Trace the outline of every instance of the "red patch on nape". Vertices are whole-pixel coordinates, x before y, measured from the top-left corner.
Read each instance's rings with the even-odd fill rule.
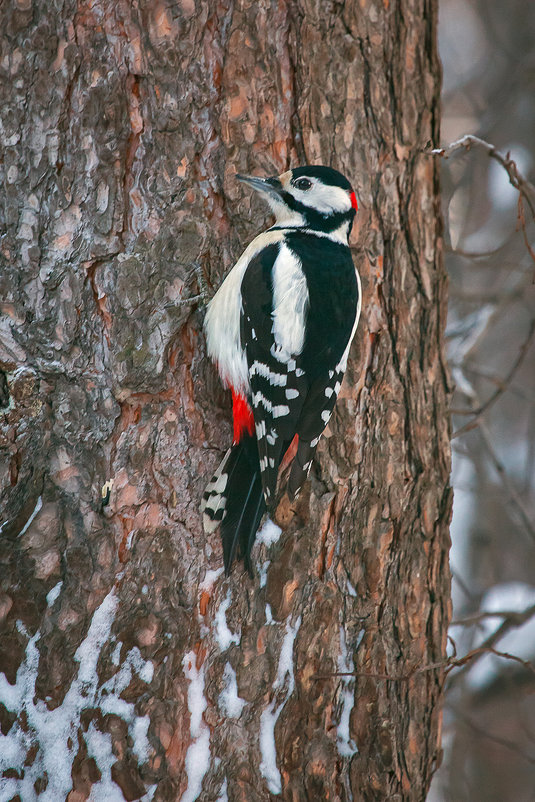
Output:
[[[355,192],[351,192],[350,195],[351,204],[355,211],[358,211],[358,204]]]
[[[233,424],[234,444],[239,443],[246,431],[251,437],[254,429],[254,420],[253,413],[246,399],[243,395],[236,393],[232,388],[233,410]]]

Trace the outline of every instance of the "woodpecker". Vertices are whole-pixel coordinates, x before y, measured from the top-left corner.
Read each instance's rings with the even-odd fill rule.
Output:
[[[205,531],[211,532],[220,526],[226,574],[237,555],[251,574],[250,551],[264,511],[273,512],[279,464],[292,443],[298,446],[290,469],[287,491],[293,499],[307,477],[317,445],[333,411],[346,368],[349,349],[357,327],[361,304],[360,280],[349,250],[348,239],[357,209],[356,196],[349,181],[335,169],[325,166],[303,166],[269,178],[237,175],[238,179],[261,194],[273,212],[276,223],[250,243],[209,304],[205,320],[207,351],[216,364],[223,383],[232,391],[234,435],[233,444],[206,488],[201,506]]]

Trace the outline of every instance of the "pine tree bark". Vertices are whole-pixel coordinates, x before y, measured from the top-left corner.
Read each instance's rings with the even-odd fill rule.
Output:
[[[444,659],[449,608],[448,525],[450,515],[448,381],[443,349],[447,286],[442,264],[437,165],[424,151],[438,142],[440,69],[436,46],[437,0],[258,1],[200,2],[14,0],[3,10],[0,71],[3,202],[0,309],[0,480],[1,538],[0,767],[7,799],[247,800],[416,800],[424,800],[440,753],[441,670],[428,667]],[[178,302],[197,293],[196,261],[214,288],[267,218],[265,208],[233,179],[236,172],[270,175],[305,162],[334,165],[352,180],[361,205],[351,243],[364,285],[364,309],[341,398],[304,493],[294,506],[282,495],[276,518],[284,531],[276,543],[255,545],[257,576],[251,580],[238,565],[225,580],[218,537],[203,534],[198,508],[203,487],[231,439],[230,402],[205,354],[200,307]],[[108,506],[102,506],[101,488],[113,479]]]

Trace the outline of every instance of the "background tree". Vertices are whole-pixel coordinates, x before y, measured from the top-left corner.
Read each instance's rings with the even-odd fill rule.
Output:
[[[1,310],[1,614],[0,757],[3,799],[47,799],[264,800],[280,792],[285,799],[424,799],[439,756],[439,710],[449,605],[448,522],[450,514],[448,384],[443,354],[445,294],[436,160],[423,152],[438,141],[440,71],[436,45],[435,0],[274,3],[59,2],[47,5],[18,0],[3,9],[0,70],[4,195]],[[352,241],[365,288],[364,314],[329,439],[323,440],[308,489],[294,507],[282,500],[276,516],[285,533],[268,526],[254,552],[258,574],[252,582],[238,567],[224,580],[219,537],[204,537],[197,508],[206,481],[231,438],[229,401],[204,355],[201,310],[178,302],[196,293],[196,261],[214,287],[265,220],[265,209],[233,180],[236,172],[270,174],[303,162],[332,164],[351,177],[361,204]],[[101,506],[101,487],[113,479],[109,505]]]
[[[505,5],[497,0],[441,0],[440,49],[444,69],[442,139],[445,145],[471,133],[490,143],[505,157],[505,167],[481,145],[457,150],[441,163],[446,263],[450,281],[449,316],[447,335],[448,354],[456,389],[453,398],[453,466],[454,504],[451,559],[454,626],[449,631],[462,655],[486,643],[527,663],[482,653],[448,677],[443,734],[444,762],[434,781],[428,802],[502,802],[533,797],[535,752],[534,716],[535,606],[535,436],[535,307],[534,264],[535,154],[532,140],[535,121],[535,83],[533,37],[535,6],[516,0]],[[521,205],[517,188],[510,183],[516,169],[523,178]]]

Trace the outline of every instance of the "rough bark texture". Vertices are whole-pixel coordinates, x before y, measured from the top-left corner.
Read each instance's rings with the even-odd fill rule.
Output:
[[[0,311],[0,431],[1,585],[0,720],[4,747],[17,746],[0,782],[19,799],[142,799],[265,800],[280,791],[285,800],[424,800],[439,753],[441,671],[430,670],[391,680],[444,657],[449,606],[448,523],[450,510],[447,381],[442,345],[446,292],[441,253],[437,166],[422,150],[438,140],[440,70],[436,46],[436,0],[409,0],[164,2],[17,0],[3,6],[0,99],[3,183]],[[352,241],[365,288],[364,312],[340,401],[305,492],[293,508],[282,498],[277,515],[284,532],[276,544],[255,546],[258,576],[252,581],[236,566],[229,580],[214,572],[223,563],[218,536],[204,537],[198,512],[201,491],[231,438],[230,403],[204,353],[201,310],[175,302],[197,291],[193,262],[199,261],[214,288],[267,217],[264,207],[233,179],[235,172],[273,174],[304,162],[333,164],[352,179],[361,205]],[[101,486],[114,479],[109,506],[101,506]]]

